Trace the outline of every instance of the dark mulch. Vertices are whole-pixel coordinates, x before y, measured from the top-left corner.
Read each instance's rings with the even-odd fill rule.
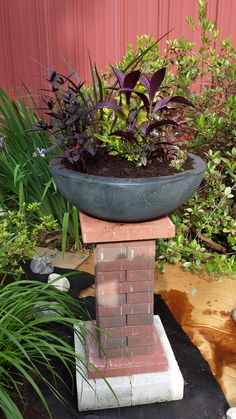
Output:
[[[130,178],[147,178],[152,177],[165,176],[178,173],[176,169],[169,167],[169,162],[161,162],[154,158],[149,162],[147,166],[136,167],[134,163],[129,161],[124,158],[117,156],[102,155],[91,159],[87,159],[85,170],[79,162],[78,165],[73,165],[64,159],[63,163],[66,167],[72,170],[82,171],[85,173],[92,175],[109,177]],[[183,167],[184,171],[192,168],[192,161],[189,157]]]
[[[111,419],[115,418],[130,419],[158,418],[163,419],[199,419],[208,418],[212,419],[225,418],[225,412],[229,407],[222,391],[217,382],[213,376],[207,363],[202,357],[199,351],[192,343],[176,321],[166,305],[159,295],[155,295],[154,302],[154,312],[160,316],[185,381],[185,388],[184,397],[182,401],[167,402],[148,405],[110,409],[100,411],[80,412],[77,411],[76,393],[75,388],[71,392],[63,383],[58,383],[58,387],[61,393],[67,399],[67,406],[63,406],[51,393],[45,386],[41,386],[43,391],[49,404],[54,419],[72,419],[76,418],[97,419]],[[24,391],[28,404],[24,414],[24,419],[38,418],[42,419],[46,418],[45,411],[29,386],[25,386]],[[95,281],[92,275],[82,272],[70,278],[72,290],[71,291],[74,296],[78,295],[80,289],[90,285]],[[70,378],[64,367],[55,359],[52,361],[66,384],[71,388],[71,383]],[[91,297],[83,300],[92,317],[95,318],[95,298]],[[64,269],[56,268],[55,271],[59,273],[66,273]],[[35,276],[30,275],[31,279],[40,279]],[[42,369],[42,374],[47,375],[47,371]],[[73,343],[73,336],[70,336],[71,343]]]

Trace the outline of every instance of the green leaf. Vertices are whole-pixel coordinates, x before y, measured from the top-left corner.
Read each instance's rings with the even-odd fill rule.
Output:
[[[69,214],[70,213],[66,212],[63,217],[62,226],[62,257],[64,257],[64,255],[66,248],[67,240],[68,224],[69,218]]]

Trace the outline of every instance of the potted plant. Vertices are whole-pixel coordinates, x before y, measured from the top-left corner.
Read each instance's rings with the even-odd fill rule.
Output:
[[[201,182],[205,168],[204,160],[194,155],[185,153],[176,143],[176,132],[181,125],[181,116],[184,112],[183,107],[194,106],[188,99],[180,96],[169,96],[167,86],[162,86],[167,68],[161,68],[149,78],[138,70],[133,70],[126,74],[116,68],[112,70],[117,81],[109,88],[105,88],[95,66],[93,74],[97,81],[94,85],[93,93],[80,82],[73,81],[72,77],[66,77],[53,71],[50,78],[51,93],[44,101],[49,119],[45,121],[39,120],[35,129],[50,130],[54,144],[47,152],[59,146],[64,152],[51,159],[50,168],[53,177],[61,193],[81,211],[98,218],[120,222],[138,222],[157,218],[170,213],[186,201],[194,192]]]

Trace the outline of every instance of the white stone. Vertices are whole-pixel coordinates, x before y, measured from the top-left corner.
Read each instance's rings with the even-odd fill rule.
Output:
[[[236,323],[236,308],[234,308],[231,313],[231,315],[235,323]]]
[[[37,304],[33,306],[39,311],[36,311],[35,314],[35,318],[50,317],[58,317],[62,316],[58,312],[53,310],[54,309],[42,309],[42,305]],[[52,307],[53,305],[56,309],[58,305],[60,304],[57,302],[50,302],[50,306]]]
[[[163,347],[167,356],[169,367],[167,371],[154,373],[140,374],[118,377],[109,377],[107,380],[117,396],[115,398],[106,382],[102,378],[88,380],[89,385],[79,372],[80,368],[83,375],[87,376],[86,368],[82,363],[77,361],[76,377],[78,401],[78,411],[90,410],[94,410],[127,406],[168,401],[179,400],[183,398],[184,381],[163,327],[159,316],[154,316],[154,323],[160,338]],[[85,356],[84,345],[75,332],[75,351],[83,357]]]
[[[236,407],[231,407],[231,408],[227,410],[226,415],[227,419],[236,419]]]
[[[69,280],[65,277],[63,277],[59,274],[53,273],[51,273],[48,278],[48,283],[51,283],[52,286],[61,291],[68,292],[70,288],[70,284]]]

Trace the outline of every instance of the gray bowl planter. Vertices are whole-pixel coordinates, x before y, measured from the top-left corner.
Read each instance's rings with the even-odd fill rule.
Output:
[[[205,169],[205,162],[199,157],[189,154],[193,162],[193,168],[189,170],[169,176],[165,176],[148,178],[124,178],[106,177],[90,175],[71,170],[63,166],[61,158],[53,158],[50,163],[50,171],[61,193],[75,206],[82,212],[94,217],[110,221],[121,222],[137,222],[151,220],[169,214],[185,202],[195,191],[201,183]]]

